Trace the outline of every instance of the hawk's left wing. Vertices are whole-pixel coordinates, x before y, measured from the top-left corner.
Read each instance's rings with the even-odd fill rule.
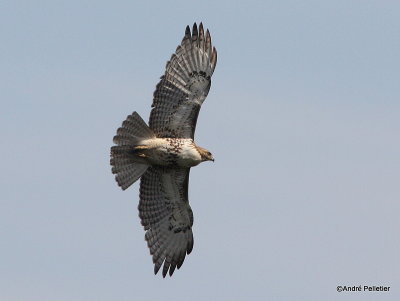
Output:
[[[177,48],[175,52],[167,63],[165,72],[157,86],[154,95],[151,113],[149,123],[150,128],[154,131],[157,137],[164,138],[194,138],[194,134],[198,115],[201,106],[208,94],[211,83],[211,77],[214,71],[217,60],[217,53],[215,47],[212,47],[211,38],[208,29],[205,34],[201,22],[198,30],[196,23],[195,23],[191,34],[189,27],[186,28],[186,32],[181,44]]]
[[[185,256],[191,252],[193,247],[193,235],[192,231],[193,219],[193,214],[188,202],[188,194],[189,168],[172,168],[150,167],[141,178],[140,189],[139,216],[146,232],[145,237],[155,265],[154,269],[155,275],[164,263],[162,274],[163,273],[164,278],[168,272],[172,275],[176,267],[179,269],[185,258]]]

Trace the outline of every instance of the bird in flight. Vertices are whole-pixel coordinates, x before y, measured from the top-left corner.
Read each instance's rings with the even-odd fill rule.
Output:
[[[193,246],[193,215],[188,198],[189,169],[205,161],[214,161],[212,154],[207,150],[195,144],[194,135],[198,116],[201,106],[208,94],[211,84],[211,78],[217,62],[217,51],[212,45],[209,31],[204,31],[202,23],[197,27],[196,22],[191,30],[187,25],[183,40],[167,63],[165,72],[156,87],[148,126],[136,111],[128,116],[113,138],[115,145],[111,147],[111,161],[112,171],[119,186],[125,190],[140,178],[140,186],[139,217],[146,232],[145,236],[153,261],[155,275],[163,265],[162,276],[172,275],[176,268],[180,268],[187,254],[191,253]]]

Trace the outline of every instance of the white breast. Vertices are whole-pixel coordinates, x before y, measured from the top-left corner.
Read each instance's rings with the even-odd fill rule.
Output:
[[[197,151],[193,142],[191,139],[184,139],[187,140],[182,146],[182,149],[180,150],[177,162],[179,166],[185,167],[189,167],[197,165],[202,162],[199,152]]]

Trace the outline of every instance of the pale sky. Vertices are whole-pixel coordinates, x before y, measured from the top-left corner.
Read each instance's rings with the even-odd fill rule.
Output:
[[[117,1],[6,1],[0,4],[0,87],[1,105],[0,132],[3,142],[0,151],[2,162],[0,206],[0,300],[14,301],[163,300],[400,300],[400,156],[400,2],[396,1]],[[210,93],[201,110],[196,130],[196,142],[212,152],[216,160],[202,164],[191,171],[189,196],[194,215],[194,250],[170,279],[155,274],[138,215],[138,183],[123,192],[117,186],[109,165],[109,150],[115,132],[127,115],[136,111],[147,121],[153,92],[167,61],[182,39],[186,25],[201,21],[209,29],[218,52],[218,60]],[[336,292],[339,285],[391,286],[389,292]]]

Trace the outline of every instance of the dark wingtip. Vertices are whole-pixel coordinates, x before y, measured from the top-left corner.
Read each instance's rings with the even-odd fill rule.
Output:
[[[176,267],[174,264],[172,267],[172,264],[169,270],[169,275],[172,276]]]
[[[196,21],[193,25],[192,34],[192,38],[193,40],[197,39],[198,35],[198,31]]]
[[[155,265],[154,268],[154,274],[156,275],[158,272],[161,266],[159,266]]]
[[[194,243],[193,241],[194,240],[190,241],[187,247],[187,252],[186,252],[188,255],[192,252]]]
[[[211,59],[214,65],[215,66],[217,62],[217,51],[215,47],[213,47],[213,50],[212,59]]]

